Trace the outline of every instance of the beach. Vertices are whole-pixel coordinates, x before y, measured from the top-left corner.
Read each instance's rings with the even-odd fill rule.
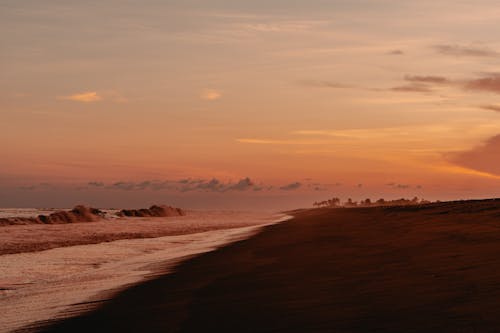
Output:
[[[180,264],[171,272],[124,290],[91,312],[40,328],[43,332],[84,332],[88,331],[111,332],[399,332],[496,332],[500,330],[500,261],[498,254],[500,239],[500,200],[455,202],[403,207],[386,207],[301,210],[293,212],[294,219],[266,227],[253,237],[230,244],[215,251],[192,258]]]
[[[9,332],[19,329],[27,332],[34,323],[74,316],[89,310],[110,298],[119,291],[138,282],[150,279],[160,273],[164,274],[178,263],[194,255],[213,250],[225,244],[249,237],[255,233],[263,226],[277,221],[281,215],[261,213],[226,211],[190,211],[187,216],[162,218],[118,218],[94,222],[48,225],[35,224],[0,227],[0,310],[2,314],[0,322],[0,332]]]

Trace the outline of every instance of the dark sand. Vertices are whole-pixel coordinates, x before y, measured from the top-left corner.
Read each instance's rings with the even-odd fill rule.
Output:
[[[323,332],[500,332],[500,200],[435,204],[415,207],[340,209],[322,209],[297,212],[296,219],[269,227],[254,237],[192,259],[180,265],[174,274],[166,275],[126,290],[91,313],[56,324],[45,332]]]

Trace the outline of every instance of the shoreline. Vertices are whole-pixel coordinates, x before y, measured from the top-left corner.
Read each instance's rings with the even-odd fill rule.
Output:
[[[8,225],[0,226],[0,255],[43,251],[55,248],[81,245],[94,244],[125,239],[141,239],[180,235],[202,232],[219,229],[236,228],[259,224],[263,221],[272,219],[272,213],[225,211],[190,211],[188,216],[160,217],[149,218],[145,217],[120,217],[104,219],[99,221],[57,224],[40,224]],[[36,239],[32,235],[37,235]]]
[[[194,256],[211,251],[236,241],[250,237],[267,225],[278,223],[278,218],[271,221],[255,221],[254,225],[239,227],[222,228],[218,225],[215,230],[150,238],[123,239],[95,244],[90,244],[61,247],[34,252],[0,255],[0,272],[3,272],[0,279],[0,309],[2,313],[0,324],[0,332],[9,332],[13,330],[30,331],[32,326],[42,322],[56,320],[78,315],[90,311],[107,299],[125,289],[171,271],[175,266]]]
[[[500,261],[497,254],[500,241],[500,201],[445,203],[431,207],[395,208],[327,209],[309,210],[298,212],[293,220],[269,226],[252,237],[190,259],[178,265],[172,274],[162,275],[127,289],[89,313],[40,328],[41,332],[201,332],[357,332],[489,332],[498,332],[500,328],[500,284]]]

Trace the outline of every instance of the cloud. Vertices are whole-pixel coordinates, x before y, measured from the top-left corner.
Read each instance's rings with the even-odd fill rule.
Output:
[[[468,90],[487,91],[489,92],[500,93],[500,74],[491,74],[481,78],[476,79],[468,80],[464,83],[463,87]]]
[[[453,153],[445,154],[445,159],[454,164],[463,167],[477,171],[487,173],[498,176],[500,176],[500,135],[496,135],[483,142],[483,143],[469,150]]]
[[[330,81],[322,80],[303,80],[298,82],[300,83],[300,84],[311,87],[321,87],[330,88],[341,89],[352,88],[352,86],[339,83]]]
[[[405,75],[404,80],[410,83],[392,88],[390,89],[394,91],[409,92],[432,92],[434,87],[442,85],[454,86],[469,91],[478,91],[491,92],[500,94],[500,73],[490,73],[483,76],[483,77],[459,80],[454,80],[441,76],[436,76],[430,75],[426,76],[410,75]],[[489,109],[493,111],[493,108]]]
[[[242,179],[237,183],[228,187],[227,190],[245,191],[246,190],[254,188],[255,190],[254,186],[255,184],[250,180],[251,179],[247,177],[243,179]]]
[[[183,188],[182,191],[199,190],[211,191],[218,192],[223,192],[226,190],[226,186],[219,180],[215,178],[212,179],[208,181],[203,181],[190,188]]]
[[[421,92],[426,93],[434,91],[426,85],[422,84],[410,84],[408,85],[404,85],[391,88],[392,91],[401,92]]]
[[[87,186],[95,188],[102,188],[110,190],[135,191],[146,190],[170,190],[182,192],[198,191],[217,192],[240,191],[245,191],[252,190],[259,191],[265,188],[263,185],[256,185],[250,178],[246,177],[236,182],[224,182],[216,178],[208,179],[190,179],[192,178],[177,180],[147,180],[139,182],[125,181],[116,182],[109,185],[99,182],[89,182]]]
[[[442,44],[440,45],[434,45],[433,47],[437,52],[445,55],[456,56],[482,57],[495,57],[499,55],[499,53],[491,49],[485,47],[477,46],[463,46],[455,44]]]
[[[289,191],[295,190],[301,187],[303,185],[299,182],[294,182],[280,187],[280,190]]]
[[[201,92],[200,97],[201,99],[209,101],[214,101],[219,99],[222,98],[222,94],[220,91],[212,89],[206,89]]]
[[[402,50],[396,49],[397,50],[392,50],[386,53],[389,55],[404,55],[404,52]]]
[[[403,78],[407,81],[410,82],[436,84],[448,84],[452,81],[444,77],[440,76],[425,76],[411,75],[407,75]]]
[[[87,103],[101,101],[102,97],[96,92],[82,92],[84,93],[79,93],[67,96],[63,96],[58,99],[64,100],[68,100],[78,102]]]
[[[498,112],[500,112],[500,106],[498,105],[483,105],[479,107],[486,110],[488,110]]]
[[[107,189],[118,190],[130,191],[135,190],[144,190],[149,188],[153,188],[153,185],[156,183],[152,181],[145,181],[137,183],[133,182],[129,182],[121,181],[120,182],[116,182],[110,185],[106,186]],[[158,183],[155,184],[158,185]]]

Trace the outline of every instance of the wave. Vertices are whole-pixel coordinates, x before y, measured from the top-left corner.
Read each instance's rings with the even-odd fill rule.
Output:
[[[118,216],[125,217],[161,217],[178,216],[182,216],[187,215],[182,209],[164,205],[154,205],[147,209],[124,209],[117,213]]]
[[[39,215],[36,217],[18,217],[0,218],[0,225],[30,224],[62,224],[66,223],[89,222],[99,221],[106,216],[104,212],[98,209],[81,205],[77,205],[71,211],[59,211],[46,215]]]

